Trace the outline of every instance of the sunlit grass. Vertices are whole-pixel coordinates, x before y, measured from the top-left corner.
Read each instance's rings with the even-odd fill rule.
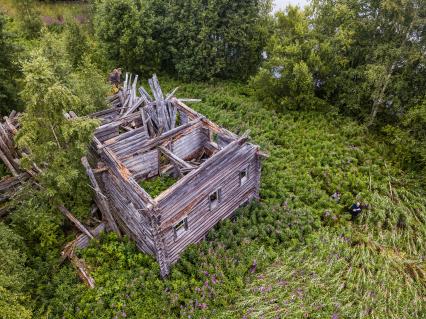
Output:
[[[48,2],[44,2],[36,1],[36,9],[40,12],[40,16],[48,16],[54,18],[62,17],[66,19],[73,18],[80,16],[86,17],[88,13],[89,7],[88,2],[84,1],[72,1]],[[14,0],[0,0],[0,8],[4,11],[9,15],[14,16],[16,15],[16,9]]]

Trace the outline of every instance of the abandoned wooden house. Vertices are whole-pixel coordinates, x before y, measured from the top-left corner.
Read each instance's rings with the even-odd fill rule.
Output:
[[[126,234],[136,242],[138,248],[142,251],[155,256],[160,265],[162,276],[168,275],[171,264],[178,260],[180,255],[189,244],[202,240],[208,231],[220,221],[232,215],[237,208],[251,200],[258,198],[261,168],[261,158],[265,156],[257,146],[247,142],[248,138],[246,134],[240,137],[215,124],[186,105],[174,96],[176,90],[164,95],[155,76],[149,80],[153,99],[143,87],[139,88],[140,96],[136,94],[137,77],[132,81],[127,74],[123,87],[111,100],[113,107],[92,115],[102,121],[102,125],[96,129],[88,160],[82,159],[96,192],[96,201],[111,229]],[[143,185],[163,176],[168,176],[175,183],[155,196],[145,190]]]
[[[77,269],[81,278],[90,287],[94,287],[94,282],[84,264],[75,254],[75,249],[87,247],[90,239],[97,236],[105,229],[129,236],[141,251],[155,256],[159,263],[162,276],[166,276],[173,264],[188,245],[202,240],[208,231],[220,221],[232,215],[238,207],[259,196],[261,160],[266,155],[260,151],[259,147],[248,142],[248,134],[238,136],[214,123],[183,103],[192,99],[179,99],[175,97],[176,90],[164,95],[155,75],[149,82],[153,97],[141,86],[136,94],[137,76],[133,79],[127,74],[126,79],[117,94],[110,98],[111,108],[90,115],[100,120],[101,124],[96,130],[87,157],[83,157],[82,161],[95,192],[95,202],[104,220],[94,228],[88,229],[63,206],[57,207],[82,233],[73,241],[67,244],[62,253],[62,260],[68,258]],[[4,203],[24,183],[42,171],[34,164],[32,169],[26,170],[20,167],[20,158],[26,155],[27,150],[18,150],[14,144],[14,136],[19,128],[19,113],[13,112],[0,125],[0,158],[14,176],[3,178],[0,182],[0,203]],[[150,190],[149,185],[161,184],[163,178],[167,179],[166,188]],[[77,115],[72,112],[63,114],[72,121]],[[0,215],[7,213],[7,206],[2,205]]]

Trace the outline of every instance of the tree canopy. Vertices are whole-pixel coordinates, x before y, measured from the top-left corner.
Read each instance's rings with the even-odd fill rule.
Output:
[[[270,4],[269,0],[233,1],[228,0],[202,1],[146,1],[124,0],[115,1],[105,0],[97,0],[94,21],[96,33],[102,44],[107,57],[129,70],[144,74],[156,69],[176,73],[180,77],[187,80],[192,79],[206,80],[216,78],[235,78],[244,79],[255,72],[261,59],[261,54],[269,32],[268,28]]]

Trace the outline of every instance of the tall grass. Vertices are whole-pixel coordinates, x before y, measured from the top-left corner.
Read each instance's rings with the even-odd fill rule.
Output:
[[[330,230],[325,229],[311,237],[307,245],[296,249],[283,251],[279,259],[269,267],[267,271],[257,276],[245,289],[237,304],[218,316],[218,318],[365,318],[424,318],[426,313],[426,280],[425,263],[415,262],[389,249],[381,247],[370,239],[366,239],[361,233],[359,240],[351,239],[344,234],[338,234]]]
[[[41,16],[48,16],[53,18],[64,17],[65,19],[74,18],[78,16],[88,16],[89,8],[89,3],[86,1],[60,1],[52,2],[36,1],[34,5]],[[8,14],[12,16],[16,16],[16,8],[14,0],[0,0],[0,8]]]
[[[40,313],[50,312],[53,317],[64,318],[150,318],[189,318],[263,318],[422,318],[425,309],[424,262],[425,198],[420,179],[400,170],[398,163],[392,163],[385,157],[386,149],[375,136],[367,133],[362,126],[335,113],[331,106],[329,113],[301,112],[277,113],[253,98],[247,86],[231,83],[214,84],[182,84],[178,96],[202,98],[203,102],[192,106],[218,123],[236,132],[251,130],[252,141],[270,153],[270,158],[263,163],[260,204],[241,209],[235,222],[226,221],[211,231],[206,241],[188,248],[166,281],[159,280],[156,263],[137,251],[133,245],[110,237],[82,253],[97,284],[96,289],[86,290],[76,279],[73,271],[64,269],[53,275],[49,298],[44,297]],[[348,207],[358,199],[369,206],[355,222],[349,221]],[[334,201],[330,196],[338,189],[342,194],[340,202]],[[175,81],[166,81],[164,91],[178,85]]]

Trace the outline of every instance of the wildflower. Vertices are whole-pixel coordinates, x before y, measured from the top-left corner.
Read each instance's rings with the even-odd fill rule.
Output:
[[[198,305],[199,309],[206,309],[207,308],[207,304],[206,303],[202,303]]]
[[[285,279],[280,279],[278,282],[279,285],[284,286],[288,285],[288,281],[284,280]]]

